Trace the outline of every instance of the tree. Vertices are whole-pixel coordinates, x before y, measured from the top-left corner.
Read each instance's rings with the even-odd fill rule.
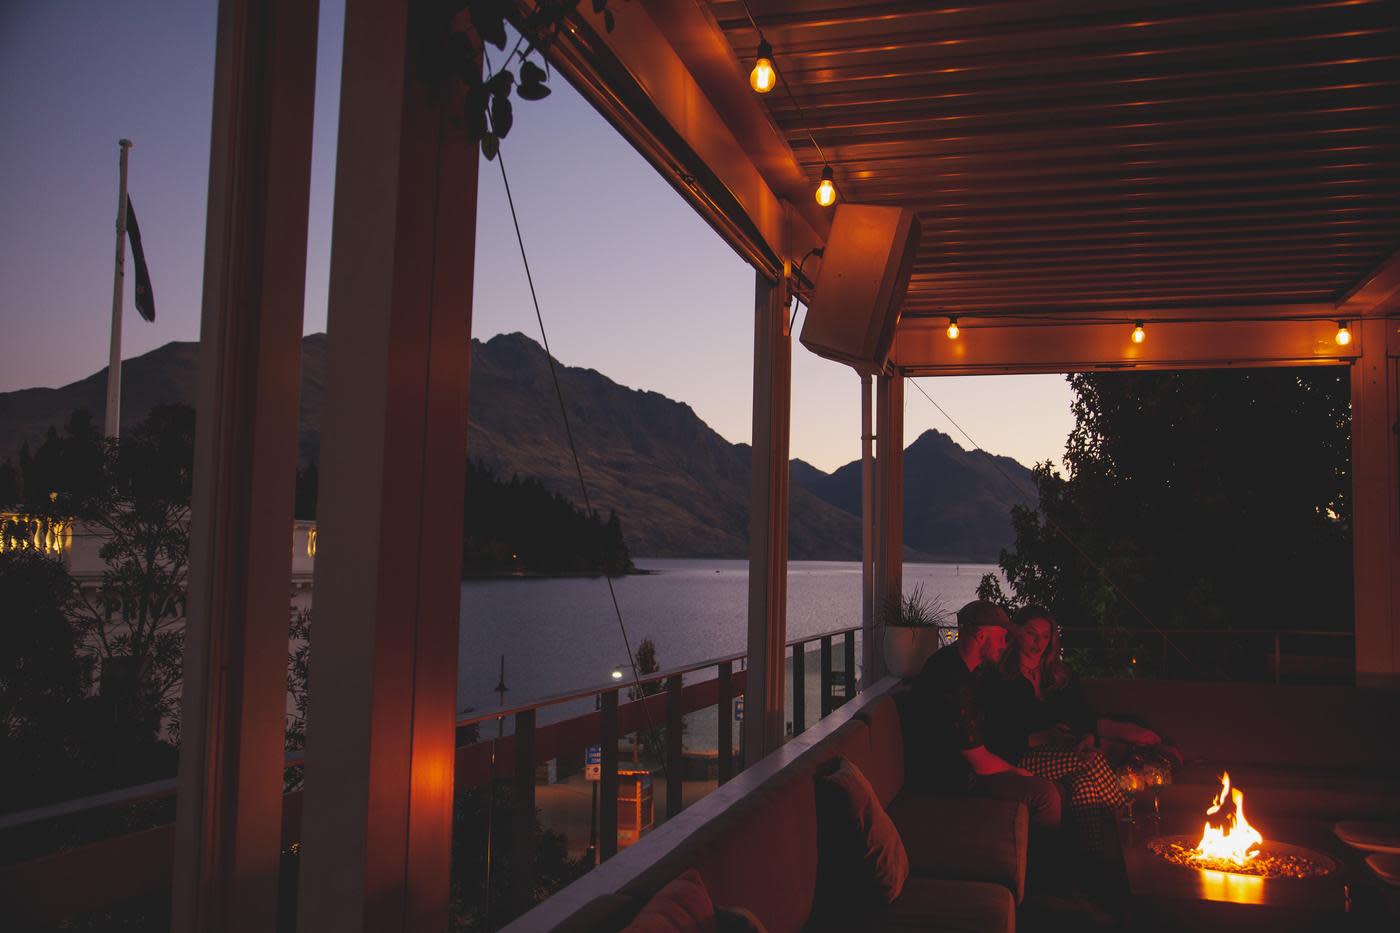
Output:
[[[1205,676],[1246,676],[1265,656],[1259,639],[1197,639],[1169,634],[1176,628],[1243,630],[1266,628],[1348,629],[1351,625],[1350,420],[1347,374],[1340,370],[1312,368],[1132,374],[1106,373],[1072,375],[1074,427],[1067,444],[1064,476],[1047,463],[1037,465],[1038,507],[1013,507],[1014,546],[1001,554],[1000,565],[1014,595],[1007,602],[1045,604],[1068,626],[1098,625],[1116,633],[1124,662],[1130,662],[1144,642],[1122,634],[1165,630],[1172,644],[1169,661],[1182,672]],[[982,594],[997,599],[999,587],[987,580]]]
[[[178,704],[182,670],[189,546],[189,521],[195,413],[186,406],[159,406],[118,442],[105,444],[100,485],[78,498],[76,513],[104,539],[99,552],[105,565],[100,586],[94,591],[82,590],[73,618],[101,663],[102,692],[112,700],[115,726],[132,730],[135,736],[154,735],[165,724],[173,737],[178,737]]]

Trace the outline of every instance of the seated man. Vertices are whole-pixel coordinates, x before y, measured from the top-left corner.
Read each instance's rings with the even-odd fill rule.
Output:
[[[1054,783],[1013,765],[987,749],[983,737],[983,713],[978,704],[975,671],[985,662],[994,666],[1005,652],[1010,621],[1005,612],[993,603],[975,600],[957,612],[959,639],[932,656],[914,682],[908,700],[908,732],[905,743],[909,787],[926,792],[959,792],[1020,801],[1027,805],[1033,826],[1058,827],[1061,819],[1061,794]]]

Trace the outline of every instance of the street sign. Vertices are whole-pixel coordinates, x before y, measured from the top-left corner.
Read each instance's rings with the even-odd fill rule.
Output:
[[[741,723],[744,719],[744,696],[739,696],[734,699],[734,720]]]
[[[585,776],[587,781],[600,781],[601,775],[601,746],[595,745],[590,747],[586,750],[585,761]]]

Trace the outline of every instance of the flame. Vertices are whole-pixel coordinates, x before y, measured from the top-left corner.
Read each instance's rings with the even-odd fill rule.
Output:
[[[1222,775],[1222,788],[1207,812],[1207,821],[1195,854],[1199,858],[1229,861],[1239,865],[1246,864],[1257,856],[1264,837],[1246,820],[1243,803],[1244,796],[1241,790],[1231,787],[1229,776],[1227,772]]]

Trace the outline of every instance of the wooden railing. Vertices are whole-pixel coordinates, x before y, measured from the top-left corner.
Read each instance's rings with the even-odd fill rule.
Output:
[[[485,725],[511,721],[512,733],[458,744],[454,777],[459,788],[481,787],[495,780],[509,781],[517,805],[512,806],[514,839],[531,846],[535,816],[535,766],[556,758],[582,755],[591,744],[602,746],[598,859],[605,860],[617,852],[618,744],[623,735],[665,726],[664,772],[677,778],[667,781],[666,814],[671,817],[682,809],[682,719],[687,714],[718,706],[718,780],[722,785],[737,773],[730,711],[734,698],[745,694],[745,654],[737,653],[640,676],[633,680],[612,682],[458,719],[459,741],[468,739]],[[19,917],[32,924],[49,923],[103,909],[170,887],[175,825],[166,823],[0,867],[0,902],[6,905],[8,917]],[[793,736],[806,730],[805,676],[807,646],[816,641],[819,650],[820,718],[825,717],[856,693],[856,626],[788,641],[792,654]],[[57,820],[74,820],[111,809],[174,799],[178,783],[172,778],[0,817],[0,853],[14,834],[40,832]],[[284,796],[281,845],[287,850],[299,840],[302,793],[299,789]],[[592,697],[596,710],[540,726],[539,710]],[[621,692],[660,683],[657,693],[624,702]],[[305,764],[300,752],[287,755],[285,765],[290,768]],[[714,669],[714,676],[686,684],[685,678]],[[839,644],[845,667],[832,663]]]

